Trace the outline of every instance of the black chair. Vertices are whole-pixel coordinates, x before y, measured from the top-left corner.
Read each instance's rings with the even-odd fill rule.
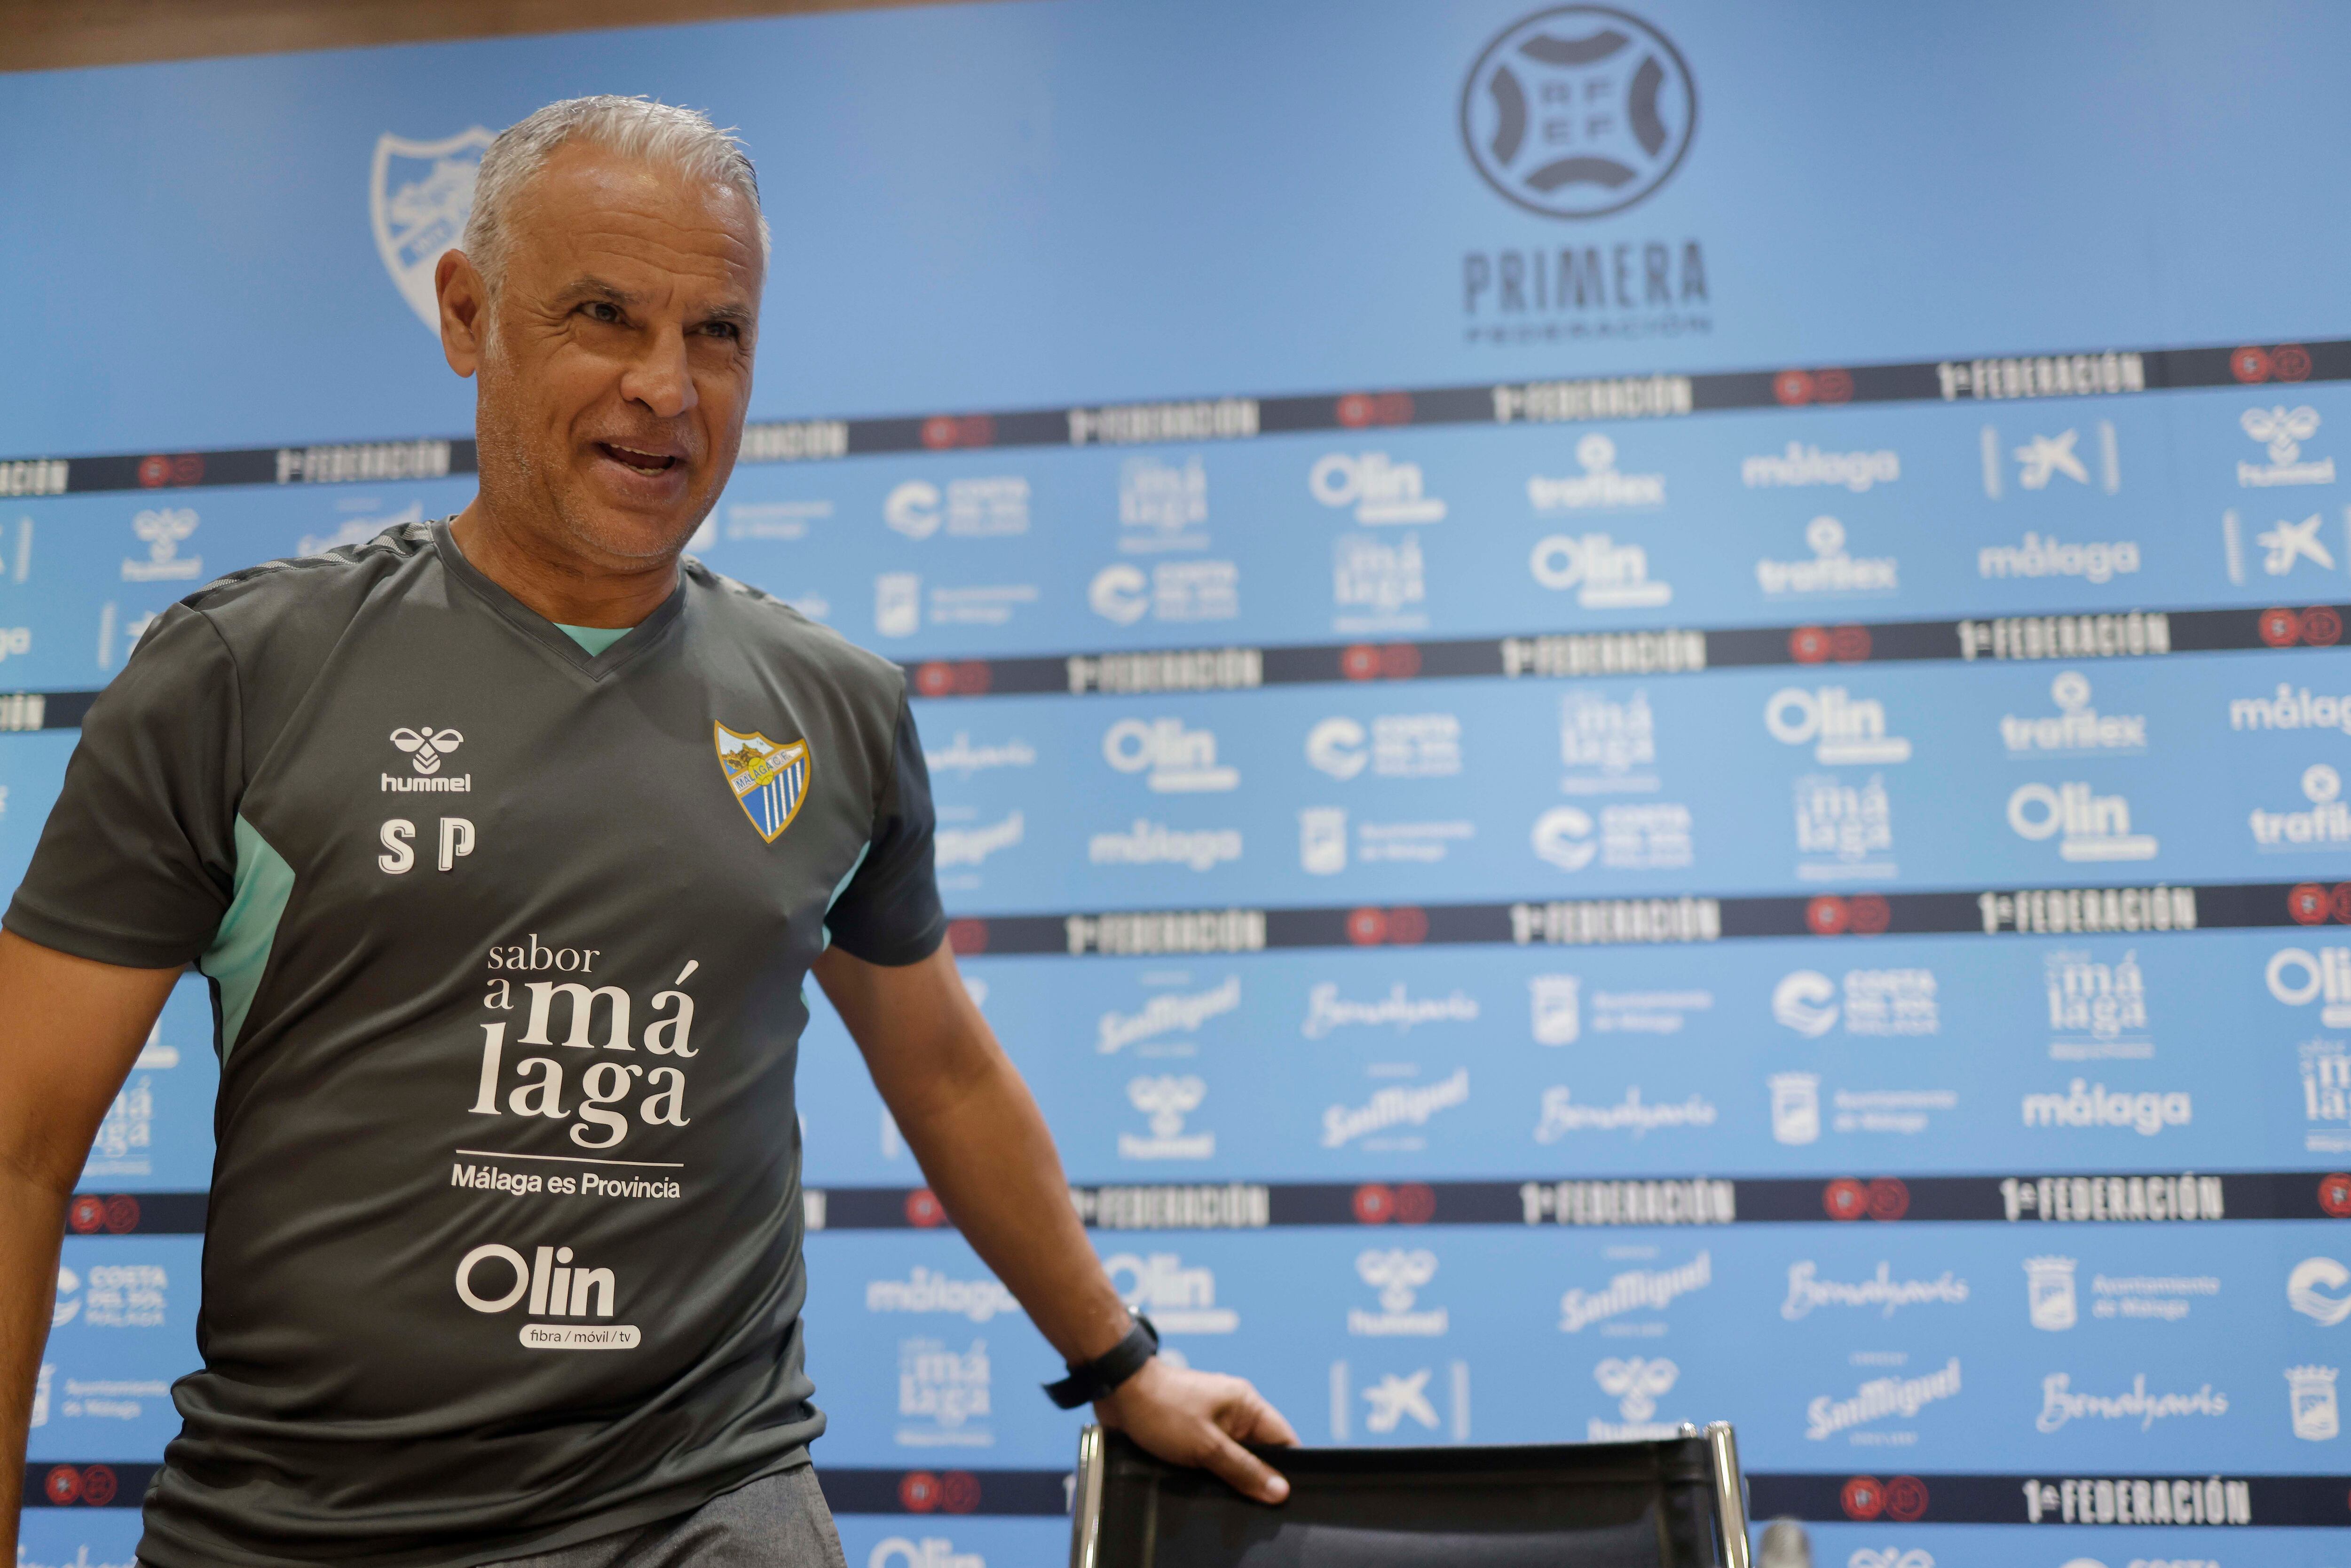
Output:
[[[1089,1425],[1082,1433],[1073,1500],[1073,1568],[1750,1568],[1747,1513],[1731,1426],[1719,1422],[1660,1441],[1541,1446],[1292,1448],[1265,1452],[1292,1484],[1290,1500],[1277,1509],[1249,1502],[1205,1472],[1171,1465],[1148,1455],[1123,1436]]]

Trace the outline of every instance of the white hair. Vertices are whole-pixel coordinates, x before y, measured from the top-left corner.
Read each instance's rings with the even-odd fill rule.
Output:
[[[626,157],[669,165],[696,182],[726,185],[745,198],[757,222],[763,272],[768,257],[771,235],[761,210],[756,172],[740,139],[730,130],[721,130],[702,111],[638,97],[595,95],[550,103],[502,131],[485,152],[478,172],[471,212],[464,232],[463,248],[495,294],[513,240],[507,218],[513,204],[560,147],[578,140]]]

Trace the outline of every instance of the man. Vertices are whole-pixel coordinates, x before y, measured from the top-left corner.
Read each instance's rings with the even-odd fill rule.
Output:
[[[393,528],[369,544],[231,575],[168,611],[92,712],[0,946],[0,1486],[16,1484],[68,1196],[98,1123],[186,962],[211,979],[223,1061],[199,1341],[205,1365],[174,1387],[183,1427],[148,1499],[146,1564],[841,1563],[804,1446],[822,1429],[801,1365],[801,1207],[792,1075],[811,971],[850,1027],[898,1124],[964,1235],[1029,1310],[1104,1421],[1271,1502],[1287,1486],[1238,1444],[1295,1439],[1249,1385],[1155,1361],[1085,1241],[1039,1110],[957,979],[935,887],[928,785],[898,669],[679,554],[728,478],[749,393],[768,239],[748,160],[698,113],[603,97],[551,105],[505,132],[485,157],[465,245],[436,273],[446,359],[477,383],[480,495],[455,521]]]

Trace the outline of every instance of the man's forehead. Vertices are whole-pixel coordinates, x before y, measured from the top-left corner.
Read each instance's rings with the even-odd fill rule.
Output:
[[[553,153],[517,204],[510,256],[562,287],[593,277],[607,286],[607,292],[639,292],[667,281],[736,286],[755,295],[762,268],[756,213],[742,193],[722,182],[701,180],[672,165],[627,157],[592,145],[572,144]]]

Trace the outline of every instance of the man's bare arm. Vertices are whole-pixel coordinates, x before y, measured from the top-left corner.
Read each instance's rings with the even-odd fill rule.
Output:
[[[13,1563],[30,1408],[53,1304],[66,1206],[102,1116],[116,1095],[182,970],[126,968],[72,957],[0,930],[0,1545]]]
[[[1106,1353],[1125,1334],[1131,1322],[1069,1202],[1066,1178],[1040,1111],[961,983],[950,952],[944,946],[927,960],[894,968],[868,964],[832,947],[819,959],[814,971],[863,1053],[877,1087],[935,1193],[971,1245],[1023,1304],[1042,1333],[1066,1359],[1083,1362]],[[1155,1357],[1096,1408],[1102,1418],[1165,1458],[1205,1466],[1246,1494],[1273,1503],[1288,1495],[1287,1482],[1239,1446],[1243,1442],[1289,1444],[1297,1439],[1288,1424],[1245,1380],[1178,1369]]]

